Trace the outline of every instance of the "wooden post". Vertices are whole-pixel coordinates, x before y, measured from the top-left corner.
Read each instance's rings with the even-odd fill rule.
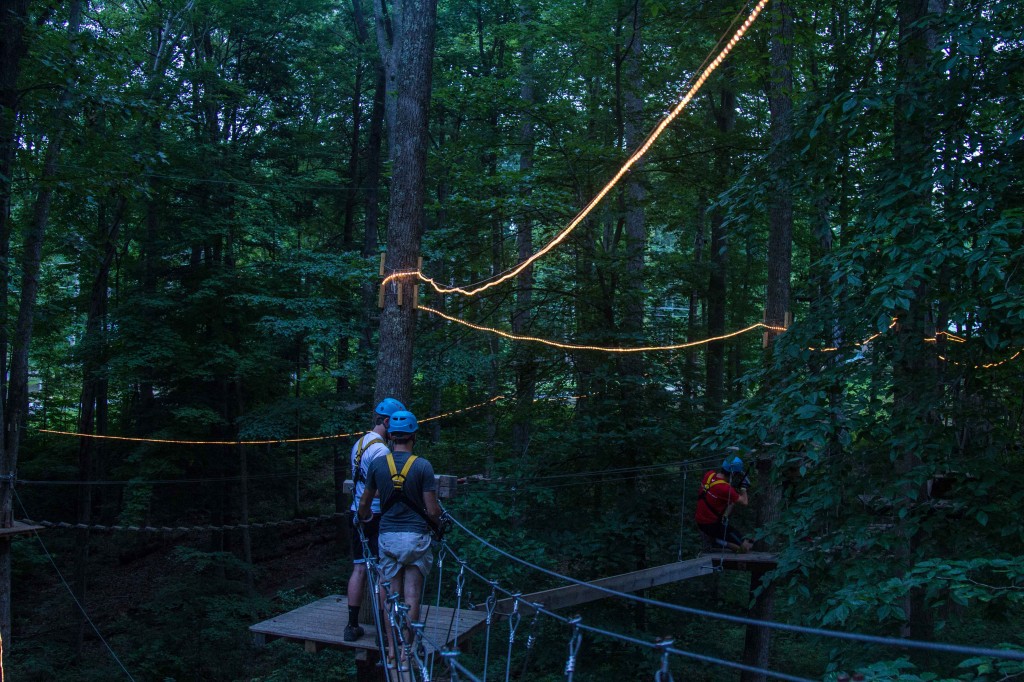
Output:
[[[385,667],[377,664],[381,661],[381,656],[379,652],[369,650],[361,649],[357,651],[355,658],[356,668],[356,682],[385,682]]]

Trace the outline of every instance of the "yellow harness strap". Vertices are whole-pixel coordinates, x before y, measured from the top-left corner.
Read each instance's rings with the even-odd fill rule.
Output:
[[[704,492],[710,492],[711,488],[717,485],[722,484],[726,484],[725,480],[716,478],[709,483],[704,483],[703,486]]]
[[[390,472],[391,478],[395,491],[400,493],[402,492],[404,483],[413,463],[418,457],[414,455],[410,455],[399,474],[395,462],[391,453],[389,452],[386,458]]]
[[[366,440],[365,435],[361,440],[356,454],[354,463],[353,480],[357,482],[363,479],[361,467],[361,462],[364,452],[372,445],[376,443],[385,444],[384,440],[378,434],[377,437]]]

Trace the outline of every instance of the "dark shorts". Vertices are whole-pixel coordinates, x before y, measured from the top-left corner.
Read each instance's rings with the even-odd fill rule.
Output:
[[[741,545],[744,540],[743,533],[730,522],[727,528],[720,520],[714,523],[710,524],[697,524],[703,534],[709,538],[716,545],[724,547],[726,543]]]
[[[363,523],[362,525],[369,547],[369,549],[373,557],[379,557],[379,531],[381,518],[381,514],[374,514],[371,520]],[[353,563],[358,564],[365,563],[364,553],[362,541],[357,527],[352,527],[351,538],[351,547]]]

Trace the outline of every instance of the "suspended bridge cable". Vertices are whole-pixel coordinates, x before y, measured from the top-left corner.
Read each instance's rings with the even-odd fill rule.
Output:
[[[104,637],[74,593],[74,591],[64,577],[37,530],[33,532],[41,548],[77,607],[89,625],[117,664],[131,681],[135,682],[134,678],[128,670]],[[24,504],[21,499],[16,487],[10,486],[25,516],[29,516]]]
[[[809,635],[887,646],[977,656],[987,656],[1005,660],[1024,661],[1024,651],[1001,649],[877,636],[854,632],[845,632],[744,617],[659,601],[604,587],[573,578],[539,566],[499,548],[473,532],[457,519],[451,517],[454,524],[482,545],[519,564],[562,581],[581,586],[609,595],[685,614],[722,620],[729,622]]]
[[[520,603],[564,624],[573,626],[598,635],[695,660],[714,665],[723,666],[792,682],[814,682],[806,678],[795,676],[780,672],[715,657],[644,640],[583,623],[580,618],[570,618],[546,609],[542,604],[531,602],[518,593],[513,593],[506,589],[499,587],[497,589],[520,604]],[[467,564],[467,569],[472,575],[485,582],[491,582],[488,578]],[[446,546],[453,556],[457,556],[450,546]]]

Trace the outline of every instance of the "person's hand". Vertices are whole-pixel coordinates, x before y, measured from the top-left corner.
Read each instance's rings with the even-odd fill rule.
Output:
[[[445,536],[452,528],[454,524],[448,516],[444,515],[439,520],[436,528],[434,531],[434,539],[439,542],[443,540]]]
[[[739,475],[742,477],[737,487],[742,490],[746,490],[751,487],[751,483],[749,478],[744,472]]]

